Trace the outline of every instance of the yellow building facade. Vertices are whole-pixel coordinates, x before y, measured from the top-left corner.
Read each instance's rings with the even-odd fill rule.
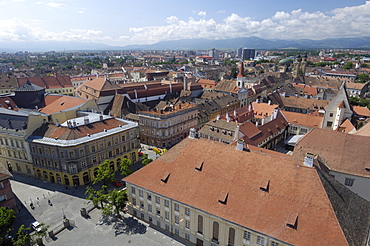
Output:
[[[99,165],[103,163],[105,160],[109,160],[112,170],[117,171],[120,169],[120,163],[122,159],[126,158],[130,160],[134,163],[138,160],[138,152],[140,145],[137,134],[139,133],[137,123],[114,118],[110,116],[94,114],[86,112],[85,116],[70,120],[58,126],[49,124],[33,134],[28,140],[30,144],[32,157],[33,156],[35,177],[41,179],[54,183],[73,186],[76,185],[86,185],[93,181]]]

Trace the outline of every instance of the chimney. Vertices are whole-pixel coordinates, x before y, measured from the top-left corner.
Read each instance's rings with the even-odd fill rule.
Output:
[[[278,110],[279,109],[275,108],[272,116],[272,120],[276,119],[278,115]]]
[[[271,105],[271,100],[268,100],[268,105]]]
[[[216,120],[220,120],[220,115],[217,115]]]
[[[256,125],[257,128],[259,124],[257,119],[255,126]]]
[[[103,121],[103,115],[101,113],[99,116],[99,120],[102,121]]]
[[[70,121],[67,121],[67,124],[68,128],[72,128],[72,125]]]
[[[311,167],[313,167],[314,163],[314,155],[310,153],[306,153],[304,160],[304,166]]]
[[[89,119],[87,115],[85,118],[84,116],[84,123],[85,125],[89,124]]]
[[[236,149],[242,151],[243,151],[244,147],[244,140],[240,139],[237,141],[237,144]]]
[[[234,111],[234,117],[236,117],[237,116],[236,111],[235,109]]]
[[[58,128],[60,125],[60,124],[58,120],[59,119],[56,119],[55,124]]]
[[[135,99],[139,98],[138,97],[136,88],[134,91],[135,95]]]
[[[262,125],[266,124],[265,123],[265,118],[263,118],[261,124]]]
[[[190,128],[189,134],[189,138],[193,139],[197,137],[197,133],[195,128]]]
[[[77,124],[75,120],[73,122],[73,127],[77,127]]]

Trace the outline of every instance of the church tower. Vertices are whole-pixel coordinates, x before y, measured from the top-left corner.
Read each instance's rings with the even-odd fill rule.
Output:
[[[237,87],[242,88],[244,88],[246,83],[246,78],[244,74],[244,64],[242,60],[240,63],[240,67],[239,72],[237,76]]]
[[[299,53],[298,54],[294,62],[293,67],[293,78],[296,78],[300,76],[304,76],[305,74],[306,69],[307,65],[307,52],[302,58],[301,55]]]

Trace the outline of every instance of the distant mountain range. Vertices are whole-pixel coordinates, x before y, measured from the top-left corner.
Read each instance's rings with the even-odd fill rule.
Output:
[[[370,49],[370,37],[346,38],[334,38],[319,40],[302,39],[298,40],[294,40],[264,39],[256,37],[247,37],[245,38],[238,38],[217,40],[201,39],[187,39],[172,41],[164,41],[149,45],[141,45],[113,46],[97,43],[64,42],[52,41],[26,42],[0,42],[0,52],[8,52],[25,51],[34,52],[57,51],[87,51],[110,50],[195,50],[210,49],[214,48],[223,50],[232,49],[234,50],[241,47],[256,49],[311,49],[334,48],[359,48]]]

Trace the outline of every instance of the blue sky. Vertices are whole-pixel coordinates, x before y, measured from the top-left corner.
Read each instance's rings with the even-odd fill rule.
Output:
[[[191,38],[203,38],[218,39],[255,36],[263,38],[294,39],[306,38],[319,39],[334,37],[347,37],[370,36],[370,1],[349,0],[309,0],[258,0],[201,1],[190,0],[184,1],[150,0],[104,0],[51,0],[0,0],[0,41],[42,41],[49,40],[90,42],[103,43],[112,45],[147,44],[168,40]]]

